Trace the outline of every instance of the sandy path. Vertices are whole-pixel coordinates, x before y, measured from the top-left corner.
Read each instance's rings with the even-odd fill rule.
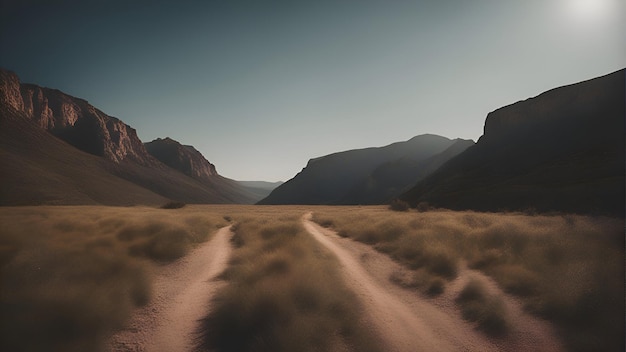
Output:
[[[153,299],[147,306],[137,309],[130,321],[127,328],[115,334],[110,340],[110,351],[168,351],[189,351],[193,349],[194,334],[198,320],[204,317],[208,312],[210,298],[224,283],[214,280],[226,267],[231,248],[229,242],[232,234],[229,227],[224,227],[217,232],[212,239],[192,251],[186,256],[172,263],[160,268],[153,285]]]
[[[342,266],[345,279],[348,284],[357,294],[365,305],[364,319],[381,338],[387,351],[563,351],[550,325],[523,312],[520,304],[503,293],[492,280],[480,273],[462,267],[458,278],[447,285],[445,293],[436,299],[427,298],[410,289],[403,288],[388,281],[392,273],[405,273],[409,271],[385,255],[376,251],[370,246],[337,236],[334,232],[323,228],[310,220],[312,214],[306,214],[302,221],[307,231],[317,240],[336,255]],[[515,323],[505,338],[491,338],[475,329],[474,325],[463,320],[454,299],[471,276],[485,282],[491,294],[499,294],[504,297],[510,320]]]

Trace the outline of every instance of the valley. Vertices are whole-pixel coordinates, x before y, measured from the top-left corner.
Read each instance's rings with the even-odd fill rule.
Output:
[[[442,350],[579,351],[620,349],[622,328],[624,248],[621,219],[561,214],[532,216],[519,213],[482,213],[439,210],[396,212],[380,206],[358,207],[210,205],[189,205],[179,209],[159,209],[144,207],[5,207],[0,209],[1,228],[0,244],[3,273],[2,349],[43,346],[68,351],[94,350],[113,351],[270,350],[385,351]],[[33,333],[40,337],[36,340],[26,338]]]
[[[625,69],[556,88],[487,113],[483,134],[476,141],[421,132],[404,141],[312,156],[301,171],[285,182],[239,181],[222,176],[199,149],[167,136],[142,142],[136,129],[81,99],[55,89],[22,82],[15,72],[0,70],[0,351],[196,351],[365,351],[624,351],[624,174]],[[302,141],[289,139],[287,122],[273,148],[234,139],[214,148],[231,159],[253,154],[274,160],[261,168],[283,163],[275,151],[298,151]],[[205,144],[207,124],[200,122],[194,139]],[[246,132],[253,120],[248,118],[239,128]],[[255,131],[255,138],[275,130]],[[214,137],[225,133],[218,128]]]

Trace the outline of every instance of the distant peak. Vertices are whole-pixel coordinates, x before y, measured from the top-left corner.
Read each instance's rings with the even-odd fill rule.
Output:
[[[159,137],[145,144],[152,143],[162,143],[175,144],[179,144],[177,141],[169,137],[161,138]]]
[[[415,136],[408,140],[408,141],[412,141],[422,139],[441,139],[450,140],[449,138],[442,136],[434,134],[426,133],[427,134],[422,134]]]

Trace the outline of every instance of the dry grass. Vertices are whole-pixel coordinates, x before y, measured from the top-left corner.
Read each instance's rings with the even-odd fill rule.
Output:
[[[165,210],[145,208],[83,207],[25,207],[0,209],[0,258],[1,282],[0,305],[0,351],[96,351],[102,348],[102,343],[112,331],[121,327],[129,317],[134,307],[146,304],[151,296],[150,271],[156,262],[167,262],[182,256],[197,243],[207,240],[210,234],[226,222],[218,214],[207,214],[199,208],[189,208],[175,213]]]
[[[589,217],[573,215],[533,216],[512,213],[508,214],[439,211],[399,213],[390,211],[382,207],[341,207],[327,208],[319,207],[314,214],[314,220],[325,226],[334,228],[341,234],[372,245],[378,250],[387,254],[407,267],[415,270],[415,275],[408,278],[391,278],[400,284],[419,288],[427,294],[432,281],[436,279],[449,280],[455,277],[460,262],[465,261],[472,268],[482,271],[493,278],[507,292],[521,298],[527,310],[554,322],[568,347],[571,351],[624,351],[624,220],[601,217]]]
[[[460,293],[456,300],[460,307],[464,318],[477,323],[479,328],[488,334],[494,336],[500,336],[506,334],[509,328],[507,318],[507,312],[501,298],[488,294],[482,284],[476,280],[470,280]]]
[[[270,208],[256,208],[257,214],[234,214],[233,218],[238,221],[233,240],[235,248],[229,267],[223,275],[230,284],[216,296],[212,313],[203,321],[200,336],[200,350],[233,351],[326,351],[339,350],[343,346],[349,346],[358,351],[375,351],[377,347],[373,337],[369,336],[359,322],[360,307],[354,295],[345,286],[336,268],[337,261],[323,249],[305,232],[300,223],[303,211],[272,207],[268,214],[262,213]]]
[[[205,343],[223,350],[327,350],[346,344],[357,350],[375,350],[376,346],[360,325],[357,301],[338,276],[335,260],[319,247],[298,225],[300,215],[313,208],[316,222],[338,230],[340,234],[371,244],[413,270],[413,275],[391,278],[399,284],[414,287],[431,296],[443,292],[446,283],[457,275],[461,261],[491,276],[506,291],[521,298],[528,310],[554,322],[571,351],[619,351],[624,349],[624,220],[575,216],[530,216],[518,214],[484,214],[468,212],[393,212],[383,207],[307,207],[189,206],[175,211],[149,208],[83,207],[34,207],[0,208],[0,351],[97,351],[109,333],[124,324],[133,308],[150,300],[150,273],[155,266],[178,258],[221,226],[236,221],[235,249],[231,264],[225,275],[230,284],[218,295],[215,312],[206,319]],[[459,303],[469,320],[499,315],[498,305],[496,296]]]

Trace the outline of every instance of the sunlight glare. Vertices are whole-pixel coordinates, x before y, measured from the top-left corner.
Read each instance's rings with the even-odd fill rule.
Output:
[[[614,9],[616,0],[564,0],[565,10],[566,11],[571,20],[579,24],[584,23],[600,23],[605,21],[610,17],[612,12]]]

